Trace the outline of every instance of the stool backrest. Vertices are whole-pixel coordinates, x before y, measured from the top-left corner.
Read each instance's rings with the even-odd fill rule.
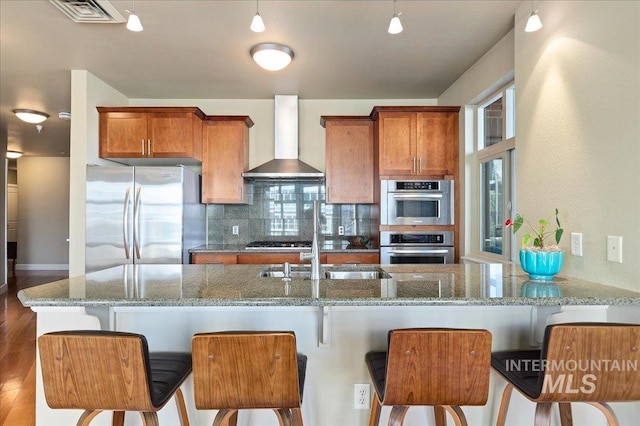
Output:
[[[487,399],[489,386],[491,348],[491,334],[485,330],[433,329],[403,329],[390,331],[386,376],[386,381],[383,405],[484,405]]]
[[[194,391],[195,406],[200,409],[300,408],[300,396],[298,378],[295,335],[291,332],[224,332],[197,334],[192,338],[192,348]]]
[[[46,333],[38,338],[39,351],[43,377],[43,383],[46,401],[51,408],[65,408],[119,410],[150,411],[154,409],[150,397],[148,350],[145,336],[127,333],[92,331]]]
[[[541,392],[538,401],[636,401],[640,400],[640,325],[607,323],[568,323],[551,325],[546,328],[540,367],[544,369],[544,374],[540,374],[539,388]]]

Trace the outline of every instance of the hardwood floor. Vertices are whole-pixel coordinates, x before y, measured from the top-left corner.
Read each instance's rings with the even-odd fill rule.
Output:
[[[62,279],[67,277],[66,271],[18,271],[17,277],[8,277],[8,292],[0,296],[0,426],[35,426],[35,347],[36,325],[35,313],[28,308],[23,307],[16,295],[18,291],[24,288]]]

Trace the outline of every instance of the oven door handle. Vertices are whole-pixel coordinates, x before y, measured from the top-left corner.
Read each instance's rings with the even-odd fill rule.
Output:
[[[387,250],[389,254],[448,254],[450,251],[450,249],[418,249],[414,250],[406,249],[397,249],[389,248]]]
[[[422,194],[401,194],[395,193],[397,194],[391,194],[391,196],[395,199],[432,199],[436,198],[439,199],[443,198],[443,193],[427,194],[428,193]]]

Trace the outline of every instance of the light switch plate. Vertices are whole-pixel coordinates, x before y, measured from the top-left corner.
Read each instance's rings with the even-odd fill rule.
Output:
[[[583,256],[582,243],[582,233],[571,233],[571,254],[575,256]]]
[[[621,236],[607,236],[607,261],[612,262],[623,263],[622,252],[622,248],[623,240]]]

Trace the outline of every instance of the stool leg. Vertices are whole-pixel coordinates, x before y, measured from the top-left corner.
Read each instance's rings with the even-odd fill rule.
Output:
[[[404,418],[410,406],[393,406],[389,419],[388,426],[402,426]]]
[[[509,403],[514,386],[512,384],[508,383],[505,388],[502,395],[496,426],[504,426],[505,424]]]
[[[292,413],[292,417],[293,423],[294,426],[303,426],[303,420],[301,410],[301,408],[295,408],[291,409]]]
[[[178,410],[178,413],[180,417],[180,426],[190,426],[186,407],[183,394],[180,388],[178,388],[174,396],[175,397]]]
[[[435,425],[438,426],[446,426],[447,422],[445,409],[441,406],[433,406],[434,415],[435,419]]]
[[[159,422],[158,420],[157,413],[155,412],[140,412],[141,418],[142,416],[143,424],[145,426],[159,426]]]
[[[552,403],[537,403],[535,411],[535,423],[534,421],[535,426],[551,426],[551,413]]]
[[[99,414],[103,411],[101,410],[85,410],[79,419],[77,423],[77,426],[88,426],[91,421]]]
[[[279,423],[279,426],[291,426],[292,422],[291,414],[290,410],[286,409],[273,409],[274,413],[275,413]]]
[[[619,426],[619,423],[617,417],[611,408],[607,403],[601,402],[603,403],[597,402],[588,402],[586,403],[596,408],[602,412],[605,416],[607,420],[609,426]]]
[[[213,426],[236,426],[237,422],[237,415],[238,411],[233,409],[221,409],[218,413],[214,419]]]
[[[442,406],[452,417],[454,421],[455,426],[468,426],[466,418],[462,409],[458,406]]]
[[[122,426],[124,425],[124,421],[125,413],[124,411],[115,411],[113,412],[112,421],[112,426]]]
[[[381,405],[377,393],[374,392],[372,398],[372,402],[369,421],[369,426],[378,426],[380,417],[381,409]]]
[[[571,403],[558,403],[559,407],[560,417],[561,426],[573,426],[572,416]]]

